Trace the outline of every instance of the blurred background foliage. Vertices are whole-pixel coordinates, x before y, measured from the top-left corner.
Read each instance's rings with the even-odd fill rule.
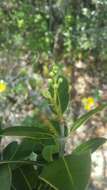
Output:
[[[29,54],[30,63],[35,63],[38,53],[45,53],[49,56],[60,59],[65,54],[72,54],[72,58],[81,54],[86,56],[93,55],[98,59],[98,56],[102,61],[107,59],[107,11],[107,0],[74,0],[76,1],[70,0],[22,0],[17,1],[15,0],[5,0],[0,2],[0,48],[1,52],[5,52],[12,55],[19,57],[25,54]]]
[[[5,1],[0,0],[0,58],[1,56],[0,65],[0,77],[3,78],[7,71],[11,74],[16,77],[17,67],[19,67],[20,63],[25,61],[27,65],[30,65],[33,69],[34,72],[38,72],[42,74],[47,77],[49,72],[48,70],[49,66],[54,62],[63,66],[67,65],[66,66],[66,73],[70,75],[71,71],[71,67],[75,67],[75,60],[81,60],[85,63],[90,62],[94,63],[90,67],[95,70],[101,71],[103,69],[102,77],[105,76],[107,68],[106,64],[107,56],[107,0],[40,0],[3,0]],[[23,67],[20,71],[20,75],[24,77],[27,76],[28,72],[26,68],[24,70]],[[17,87],[18,92],[24,87],[22,84]],[[33,80],[29,81],[33,84]],[[14,64],[16,62],[19,64]]]

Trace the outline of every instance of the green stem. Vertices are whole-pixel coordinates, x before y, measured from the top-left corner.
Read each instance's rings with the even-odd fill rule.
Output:
[[[61,124],[60,127],[60,135],[61,133],[60,140],[60,150],[59,155],[62,156],[64,155],[65,141],[64,128],[64,124]]]

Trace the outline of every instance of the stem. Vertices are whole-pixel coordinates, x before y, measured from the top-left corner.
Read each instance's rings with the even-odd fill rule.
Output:
[[[60,139],[60,152],[59,153],[60,157],[64,155],[65,141],[64,136],[65,138],[64,133],[64,124],[61,124],[60,127],[61,136]]]
[[[60,132],[59,147],[60,145],[59,155],[61,158],[64,154],[65,144],[65,136],[64,132],[65,132],[64,128],[65,128],[63,121],[63,114],[61,108],[61,104],[58,92],[58,88],[56,88],[56,85],[58,85],[58,80],[57,82],[58,78],[54,78],[53,94],[53,96],[51,99],[52,104],[53,102],[54,109],[58,118],[58,122],[59,120],[61,124],[60,125]]]

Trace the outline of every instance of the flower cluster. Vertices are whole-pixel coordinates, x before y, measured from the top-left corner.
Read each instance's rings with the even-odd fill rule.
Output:
[[[97,106],[96,103],[95,99],[92,97],[87,97],[86,99],[86,97],[82,99],[82,103],[84,107],[85,110],[88,111],[89,111]]]
[[[63,81],[63,79],[64,78],[60,77],[60,73],[59,68],[57,65],[54,65],[52,68],[51,72],[49,73],[49,77],[48,81],[49,87],[51,86],[54,90],[54,94],[58,93],[57,92],[57,90],[59,86]],[[49,88],[47,91],[43,91],[43,96],[49,99],[51,99],[52,98],[50,93]]]

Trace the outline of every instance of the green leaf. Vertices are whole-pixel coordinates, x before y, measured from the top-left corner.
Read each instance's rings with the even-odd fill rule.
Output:
[[[68,82],[66,78],[62,76],[58,77],[61,78],[62,78],[62,82],[59,84],[58,93],[58,100],[60,101],[58,101],[60,104],[62,113],[64,113],[67,108],[69,100],[69,89]]]
[[[9,145],[8,146],[4,152],[5,152],[5,157],[7,161],[9,159],[14,160],[23,159],[29,156],[30,156],[31,153],[34,152],[38,154],[41,154],[42,150],[43,150],[44,146],[49,145],[53,145],[56,141],[56,140],[52,133],[49,133],[48,130],[43,129],[34,127],[12,127],[10,128],[4,129],[2,130],[0,135],[3,136],[18,136],[24,138],[24,139],[20,145],[18,145],[14,142],[13,144]]]
[[[20,141],[20,144],[16,142],[13,142],[7,145],[5,149],[4,149],[2,153],[3,159],[4,160],[0,161],[0,165],[4,163],[9,163],[12,170],[16,168],[19,164],[23,164],[23,161],[28,158],[35,149],[35,147],[37,143],[38,142],[33,141],[35,140],[28,139],[24,139],[21,143]],[[21,161],[22,159],[22,162],[18,162],[16,161]],[[16,162],[11,162],[14,161]]]
[[[55,144],[57,145],[48,145],[44,147],[42,154],[44,159],[49,162],[53,161],[53,155],[58,153],[59,151],[59,145]]]
[[[1,165],[0,168],[0,189],[3,190],[10,190],[11,188],[11,178],[12,180],[11,170],[8,164],[4,164],[6,165]]]
[[[44,182],[48,184],[56,190],[66,190],[64,189],[71,190],[85,190],[87,186],[89,180],[91,168],[91,164],[90,153],[84,153],[86,154],[76,155],[69,155],[61,158],[51,163],[46,165],[43,170],[40,176],[40,179],[44,181]]]
[[[23,140],[21,144],[19,144],[14,154],[13,155],[13,159],[15,160],[20,159],[24,159],[28,157],[33,151],[36,145],[36,141],[35,143],[34,140],[28,139],[30,140],[26,139],[24,140]]]
[[[6,160],[11,160],[11,159],[15,153],[18,146],[18,143],[16,142],[11,142],[11,143],[7,145],[5,149],[4,149],[2,153],[3,155],[3,159]]]
[[[52,133],[49,133],[49,131],[45,129],[34,127],[20,127],[16,126],[18,127],[11,127],[1,130],[0,136],[17,136],[25,138],[34,139],[40,141],[38,140],[52,139],[54,137]]]
[[[99,146],[103,145],[107,140],[107,139],[103,138],[95,138],[90,140],[89,140],[83,143],[76,148],[72,153],[73,154],[82,154],[88,151],[90,151],[92,154],[95,150],[96,151],[97,148],[99,148]]]
[[[3,156],[4,160],[13,160],[24,159],[30,155],[33,151],[36,145],[36,142],[34,140],[28,139],[23,140],[19,145],[17,142],[13,142],[8,145],[4,150],[3,152]]]
[[[55,101],[54,104],[56,104],[58,108],[58,110],[55,110],[54,107],[56,105],[51,105],[52,110],[56,112],[56,114],[59,109],[61,113],[64,113],[67,108],[69,100],[69,87],[67,79],[63,76],[58,76],[57,80],[57,84],[59,79],[60,80],[61,78],[62,82],[60,82],[58,88],[55,93],[54,95],[54,86],[53,82],[50,86],[49,90],[51,94],[52,97],[54,97],[56,93],[56,103]]]
[[[25,165],[13,171],[12,183],[14,188],[12,189],[23,190],[30,190],[34,189],[37,183],[38,179],[38,175],[37,170],[35,170],[33,166],[29,165]]]
[[[80,118],[76,120],[71,128],[71,132],[73,132],[84,124],[95,114],[101,111],[107,107],[107,104],[103,104],[94,109],[90,111],[84,115],[80,117]]]

